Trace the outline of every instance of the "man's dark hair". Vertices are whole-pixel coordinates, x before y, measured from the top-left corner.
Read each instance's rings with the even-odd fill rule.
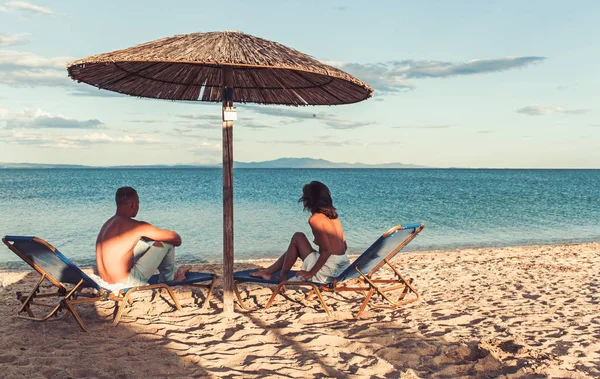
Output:
[[[128,201],[134,199],[138,196],[136,190],[131,187],[122,187],[117,189],[115,197],[116,204],[119,205],[125,204]]]
[[[303,194],[299,201],[300,202],[304,202],[304,209],[312,212],[310,213],[321,213],[332,219],[337,219],[338,215],[334,206],[333,206],[330,192],[327,186],[320,182],[316,181],[313,181],[303,186]]]

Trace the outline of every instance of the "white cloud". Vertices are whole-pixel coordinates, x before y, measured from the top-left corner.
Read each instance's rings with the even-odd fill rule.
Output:
[[[348,63],[332,61],[322,61],[325,63],[339,68],[366,82],[378,91],[386,94],[415,89],[415,85],[408,81],[409,79],[440,78],[455,76],[480,74],[504,71],[516,68],[520,68],[535,63],[539,63],[546,59],[545,57],[528,56],[524,57],[508,57],[489,59],[479,59],[458,63],[439,61],[431,61],[409,60],[384,62],[368,64]]]
[[[397,67],[406,72],[406,78],[422,78],[445,77],[461,75],[468,75],[497,72],[523,67],[533,63],[538,63],[546,59],[545,57],[528,56],[526,57],[509,57],[489,59],[477,59],[461,63],[456,63],[436,61],[423,61],[407,60],[394,63]]]
[[[61,115],[54,115],[40,109],[28,109],[17,112],[7,108],[0,108],[0,127],[3,123],[6,129],[42,129],[46,128],[59,129],[102,129],[104,125],[98,119],[81,120],[77,120],[65,117]]]
[[[47,134],[24,132],[25,131],[14,130],[10,132],[2,132],[0,129],[0,141],[15,145],[34,145],[41,148],[55,148],[70,149],[81,148],[83,147],[71,141],[66,140],[57,136],[52,136]]]
[[[105,133],[93,133],[81,135],[71,135],[67,136],[44,133],[19,130],[15,130],[3,132],[0,129],[0,141],[15,145],[35,145],[36,147],[47,148],[80,149],[93,145],[104,144],[117,144],[138,145],[157,144],[162,142],[158,139],[154,138],[142,134],[130,135],[112,136]]]
[[[85,84],[80,84],[72,81],[67,76],[61,73],[61,76],[65,76],[65,80],[68,82],[68,86],[72,87],[72,91],[68,95],[79,97],[127,97],[127,95],[107,90],[102,90],[93,86]]]
[[[411,125],[395,126],[392,128],[409,129],[445,129],[454,127],[457,125],[449,124],[440,124],[438,125]]]
[[[196,129],[215,130],[219,130],[222,126],[221,121],[204,121],[200,122],[200,121],[196,122],[192,121],[175,121],[174,123],[178,125],[181,125],[188,128]]]
[[[239,124],[242,127],[247,128],[260,130],[261,129],[271,129],[275,127],[267,123],[249,122],[243,122]]]
[[[270,107],[260,106],[244,105],[243,108],[256,113],[277,117],[290,118],[298,120],[316,120],[321,122],[333,129],[353,129],[369,125],[376,124],[372,121],[352,121],[343,119],[338,117],[333,114],[324,112],[305,111],[301,110]],[[287,121],[283,121],[282,124],[290,124],[296,122]]]
[[[126,122],[135,123],[153,124],[158,123],[165,123],[165,121],[160,119],[135,119],[133,120],[129,120]]]
[[[290,107],[281,108],[283,107],[269,107],[262,105],[247,105],[245,104],[239,108],[241,108],[245,110],[249,110],[256,113],[261,114],[278,117],[287,117],[301,119],[309,119],[324,118],[333,117],[331,113],[308,111],[293,109]]]
[[[196,145],[196,140],[207,141],[211,141],[220,143],[222,141],[222,137],[213,137],[197,134],[197,130],[190,128],[174,128],[171,130],[175,133],[175,137],[179,138],[183,138],[185,142],[190,142],[189,145]],[[165,133],[161,129],[160,134]],[[195,140],[192,142],[188,141],[190,140]]]
[[[344,139],[332,136],[319,136],[312,139],[279,140],[270,140],[260,141],[261,143],[274,144],[290,144],[294,145],[317,146],[339,147],[346,146],[351,146],[364,145],[365,143],[361,141],[357,140],[349,139]]]
[[[33,53],[8,50],[0,50],[0,70],[31,69],[52,69],[65,71],[66,76],[66,64],[70,61],[74,59],[73,57],[65,56],[50,58],[41,57]]]
[[[66,137],[67,140],[79,143],[86,144],[100,144],[105,143],[128,144],[153,144],[160,143],[162,140],[144,134],[140,134],[119,136],[111,136],[105,133],[93,133],[88,135],[80,136],[76,136]]]
[[[333,62],[323,62],[339,68],[364,81],[373,87],[377,91],[385,93],[390,93],[415,89],[414,85],[406,80],[406,72],[397,70],[393,64],[387,63],[364,64]]]
[[[219,143],[207,141],[203,141],[201,142],[194,142],[193,146],[188,147],[188,151],[192,153],[192,154],[196,156],[211,157],[218,157],[219,154],[222,153],[221,144]]]
[[[26,43],[30,42],[31,33],[22,33],[20,34],[16,34],[10,35],[4,34],[0,34],[0,47],[4,47],[9,46],[26,44]]]
[[[55,13],[52,10],[26,2],[20,1],[13,1],[6,3],[7,8],[4,9],[20,11],[36,14],[51,15]]]
[[[71,87],[72,84],[66,75],[57,72],[42,70],[24,70],[8,72],[2,72],[0,69],[0,84],[7,85],[13,87],[31,87],[31,88],[43,86],[60,87]]]
[[[104,126],[98,119],[82,120],[83,121],[61,117],[47,116],[39,116],[31,119],[17,119],[7,120],[6,123],[7,128],[14,129],[37,129],[50,128],[73,129],[96,129],[101,128]]]
[[[220,122],[222,121],[222,117],[220,113],[219,111],[219,113],[215,113],[195,114],[176,114],[177,117],[189,120],[207,121]]]
[[[536,116],[547,115],[555,113],[559,113],[569,115],[575,115],[587,113],[591,111],[590,109],[569,109],[557,106],[557,107],[544,106],[535,104],[534,105],[528,106],[519,109],[515,112],[532,116]]]
[[[0,84],[16,87],[33,87],[46,86],[75,87],[73,82],[69,79],[65,68],[68,61],[74,59],[71,57],[61,57],[45,58],[29,52],[23,52],[8,50],[0,50]]]
[[[370,125],[375,124],[375,122],[369,121],[353,121],[345,120],[337,118],[331,118],[323,122],[333,129],[345,130],[350,129],[354,129]]]
[[[213,123],[222,123],[222,115],[220,111],[218,111],[214,113],[192,114],[176,114],[177,117],[182,118],[188,120],[200,121],[204,122],[209,121]],[[252,121],[253,118],[245,116],[238,114],[238,121]]]

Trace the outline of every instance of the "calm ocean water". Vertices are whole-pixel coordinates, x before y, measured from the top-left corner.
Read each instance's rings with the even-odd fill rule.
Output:
[[[413,169],[409,170],[369,169],[237,169],[234,174],[235,254],[238,260],[276,257],[285,249],[293,232],[302,231],[309,235],[308,215],[297,202],[303,184],[315,179],[329,186],[344,227],[351,255],[360,253],[385,231],[396,224],[411,222],[425,222],[426,228],[407,250],[415,250],[600,241],[600,170],[501,170]],[[34,235],[45,239],[79,264],[93,264],[95,238],[103,222],[114,214],[114,193],[117,187],[129,185],[137,189],[141,199],[139,219],[179,232],[184,240],[177,253],[180,260],[196,262],[220,262],[222,255],[222,204],[221,169],[5,169],[0,171],[0,235]],[[19,258],[0,244],[0,266],[18,267]]]

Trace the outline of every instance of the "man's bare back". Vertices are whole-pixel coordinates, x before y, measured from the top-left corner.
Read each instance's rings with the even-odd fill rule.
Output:
[[[140,231],[140,222],[123,216],[115,215],[108,220],[103,226],[98,236],[96,243],[96,258],[98,271],[103,280],[109,283],[122,283],[126,282],[133,263],[133,248],[143,236]]]
[[[102,226],[96,241],[96,254],[97,268],[101,278],[108,283],[126,283],[134,262],[133,249],[140,239],[145,238],[156,241],[155,246],[162,246],[161,242],[169,243],[175,246],[181,246],[181,238],[176,232],[157,228],[148,223],[132,219],[137,215],[139,208],[139,199],[136,192],[128,186],[117,190],[117,213]],[[180,268],[176,274],[174,280],[181,280],[188,268]]]

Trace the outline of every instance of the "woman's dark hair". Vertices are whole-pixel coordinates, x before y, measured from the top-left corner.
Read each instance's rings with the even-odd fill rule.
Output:
[[[332,219],[338,218],[338,215],[334,206],[333,206],[330,192],[327,186],[320,182],[316,181],[313,181],[308,184],[304,185],[302,190],[303,194],[299,201],[304,203],[304,209],[312,212],[310,213],[321,213]]]

